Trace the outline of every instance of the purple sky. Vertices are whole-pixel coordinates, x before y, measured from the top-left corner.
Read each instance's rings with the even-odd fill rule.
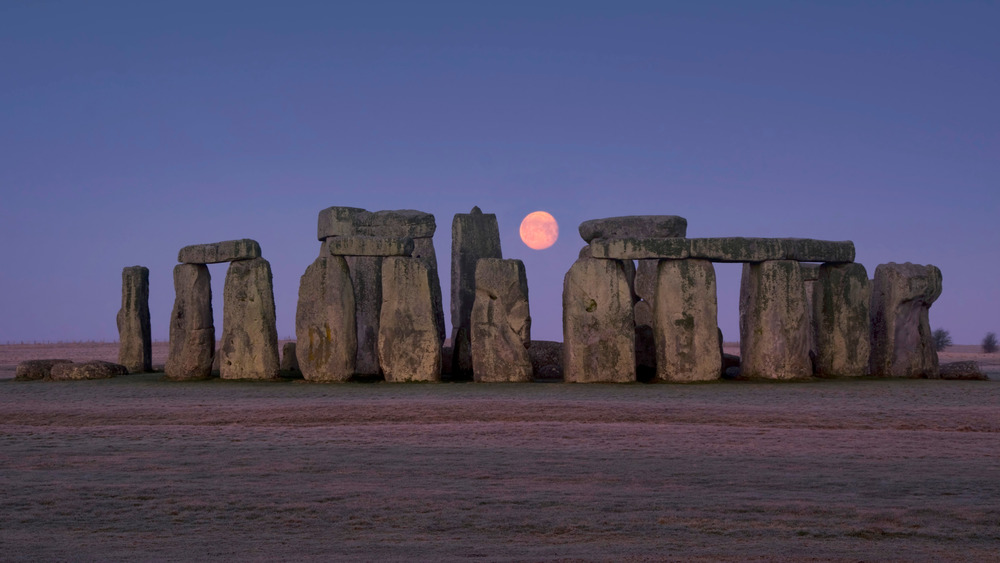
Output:
[[[332,205],[428,211],[438,218],[435,241],[444,294],[448,297],[452,216],[477,206],[498,216],[505,257],[523,259],[528,274],[534,338],[561,340],[561,281],[583,243],[576,228],[584,219],[633,214],[677,214],[689,219],[689,236],[791,236],[853,241],[871,277],[877,264],[892,261],[939,265],[944,275],[944,293],[931,310],[931,326],[950,330],[956,343],[978,343],[987,331],[1000,331],[1000,32],[1000,4],[993,2],[728,2],[158,2],[66,2],[10,0],[0,7],[0,341],[115,340],[122,267],[138,264],[150,267],[153,338],[167,339],[176,251],[184,245],[246,237],[258,240],[274,272],[279,337],[292,336],[299,278],[320,249],[315,237],[317,212]],[[559,220],[562,238],[549,250],[531,251],[517,239],[522,216],[541,208]],[[739,265],[720,264],[719,321],[727,340],[737,339]],[[225,265],[212,266],[218,335]]]

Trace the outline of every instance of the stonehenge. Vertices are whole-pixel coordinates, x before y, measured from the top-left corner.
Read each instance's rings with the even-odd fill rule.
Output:
[[[452,371],[457,374],[466,374],[472,371],[471,346],[471,314],[475,299],[476,267],[478,260],[485,258],[502,258],[498,224],[495,214],[485,214],[477,207],[473,207],[469,214],[455,214],[452,226],[451,280],[451,311],[453,356]]]
[[[116,319],[120,343],[119,348],[118,363],[125,366],[131,373],[140,373],[152,371],[152,350],[151,323],[149,309],[149,269],[141,266],[125,267],[122,272],[122,304]]]
[[[378,354],[380,365],[388,382],[439,381],[441,376],[441,350],[443,343],[432,296],[430,268],[420,259],[401,257],[388,257],[383,260],[382,271],[383,293],[378,336]]]
[[[798,262],[787,260],[774,260],[762,262],[743,264],[740,298],[740,342],[741,372],[744,377],[768,379],[792,379],[806,377],[812,375],[812,364],[809,355],[809,334],[810,328],[804,284]]]
[[[856,263],[841,264],[823,264],[817,269],[818,277],[812,284],[812,293],[807,292],[812,309],[815,345],[814,373],[818,376],[853,377],[867,375],[869,366],[871,322],[869,305],[871,290],[867,273],[863,265]]]
[[[879,265],[876,269],[871,289],[871,338],[870,373],[875,376],[890,377],[912,377],[935,378],[940,376],[937,353],[932,340],[928,311],[930,307],[942,292],[942,273],[936,266],[917,265],[908,262],[904,264],[891,263]]]
[[[528,288],[524,265],[520,260],[492,258],[484,258],[477,262],[475,282],[475,299],[471,315],[471,351],[474,379],[479,382],[527,382],[533,379],[533,366],[527,349],[530,345],[530,319],[528,296]]]
[[[346,261],[343,256],[319,256],[306,270],[300,281],[295,323],[296,337],[295,355],[304,379],[312,381],[347,381],[355,374],[358,345],[355,311],[355,293]]]
[[[685,259],[681,260],[663,260],[658,263],[655,291],[654,323],[653,327],[656,357],[656,376],[658,380],[686,382],[715,380],[720,377],[722,366],[721,344],[717,322],[717,308],[715,270],[711,262],[705,260]]]

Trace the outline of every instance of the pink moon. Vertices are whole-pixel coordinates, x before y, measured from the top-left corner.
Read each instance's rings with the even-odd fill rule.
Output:
[[[520,236],[522,240],[528,247],[536,250],[540,250],[548,248],[554,244],[558,238],[558,223],[552,215],[544,211],[536,211],[527,215],[522,221],[520,225]]]

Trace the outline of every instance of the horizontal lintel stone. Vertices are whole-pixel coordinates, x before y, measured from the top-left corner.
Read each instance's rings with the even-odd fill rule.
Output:
[[[339,236],[327,239],[326,243],[330,254],[341,256],[411,256],[414,249],[414,241],[408,237],[401,238],[369,236]]]
[[[339,207],[335,206],[324,209],[319,212],[317,236],[320,241],[333,236],[350,236],[356,234],[356,221],[358,216],[369,212],[361,208],[347,207]]]
[[[592,256],[596,258],[633,260],[646,259],[681,259],[688,258],[703,259],[715,262],[759,262],[777,260],[788,260],[804,262],[818,262],[841,263],[853,262],[855,257],[854,243],[850,241],[827,241],[812,239],[778,238],[725,237],[721,238],[621,238],[595,239],[590,244]]]
[[[639,215],[637,216],[623,216],[589,220],[580,224],[579,232],[584,241],[589,243],[596,239],[641,238],[663,238],[686,237],[687,220],[682,217],[670,215]]]
[[[682,238],[615,238],[611,239],[596,239],[590,242],[591,253],[594,258],[634,260],[645,259],[681,259],[689,257],[689,248],[688,239]]]
[[[178,262],[190,264],[209,264],[253,259],[261,257],[261,248],[257,241],[250,239],[239,239],[206,244],[191,245],[183,247],[178,253]]]

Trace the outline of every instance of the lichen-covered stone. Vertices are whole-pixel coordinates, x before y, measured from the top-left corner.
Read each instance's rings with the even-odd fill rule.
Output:
[[[319,212],[318,217],[317,235],[318,240],[322,241],[330,237],[357,235],[357,219],[359,215],[369,213],[365,210],[360,208],[335,206],[324,209]]]
[[[355,217],[356,227],[356,233],[360,235],[405,238],[432,238],[436,230],[436,223],[435,218],[432,214],[416,210],[386,210],[360,213]]]
[[[49,379],[54,381],[73,380],[83,380],[104,379],[129,374],[128,369],[122,365],[104,361],[95,360],[81,363],[59,363],[52,366]]]
[[[56,364],[71,363],[73,361],[66,359],[39,359],[37,360],[26,360],[17,364],[15,371],[15,380],[22,381],[42,380],[51,378],[51,370]]]
[[[604,259],[634,260],[651,259],[681,259],[689,257],[689,239],[681,238],[616,238],[614,239],[594,239],[590,244],[594,257]]]
[[[326,242],[328,251],[334,256],[409,256],[413,253],[414,243],[412,238],[396,238],[380,236],[340,236],[328,238]]]
[[[485,214],[476,206],[467,214],[455,214],[452,226],[451,279],[451,303],[452,343],[454,354],[452,369],[454,374],[466,374],[472,371],[471,346],[471,313],[475,298],[475,273],[477,261],[482,258],[502,258],[499,230],[495,214]]]
[[[982,372],[978,364],[974,361],[960,361],[940,365],[939,370],[941,379],[950,380],[989,380],[988,376]]]
[[[377,376],[382,374],[378,358],[378,341],[379,321],[382,302],[382,257],[358,256],[360,257],[345,257],[350,275],[350,280],[353,287],[357,346],[356,363],[353,369],[355,374],[369,376]]]
[[[528,350],[533,372],[533,377],[537,379],[550,380],[562,379],[563,375],[563,343],[555,341],[546,341],[532,340]]]
[[[169,353],[165,366],[166,377],[175,380],[196,380],[210,378],[215,354],[215,331],[213,320],[210,276],[208,267],[202,264],[180,264],[174,267],[173,275],[175,294],[175,300],[171,316],[169,334]]]
[[[271,268],[268,261],[262,258],[231,262],[224,283],[223,328],[220,349],[220,376],[224,379],[275,379],[279,374],[280,366]]]
[[[642,215],[638,216],[623,216],[589,220],[580,224],[579,232],[584,241],[591,244],[595,239],[604,238],[669,238],[686,236],[687,220],[683,217],[667,215]]]
[[[800,268],[797,262],[784,260],[745,264],[743,268],[740,299],[740,328],[741,376],[746,378],[787,379],[808,377],[813,373],[809,353],[809,318],[807,313],[805,291]]]
[[[358,350],[355,292],[347,262],[342,256],[319,256],[306,270],[300,279],[296,317],[296,356],[299,368],[305,379],[312,381],[347,381],[354,375]],[[381,258],[367,258],[363,260],[374,260],[380,265]],[[381,292],[380,274],[378,296]]]
[[[429,237],[414,238],[414,249],[411,257],[419,259],[427,266],[430,278],[432,299],[436,320],[436,324],[440,330],[440,337],[442,341],[446,338],[442,291],[436,254],[433,242],[433,238]]]
[[[475,380],[481,382],[526,382],[532,380],[533,372],[530,358],[526,347],[530,345],[530,319],[527,282],[524,266],[521,260],[488,258],[478,260],[476,272],[476,296],[471,315],[471,350]]]
[[[933,342],[929,321],[929,308],[940,295],[942,290],[942,275],[937,266],[889,263],[877,266],[872,286],[871,305],[871,348],[870,371],[873,376],[896,377],[935,378],[939,376],[938,356]]]
[[[656,362],[657,378],[664,381],[686,382],[716,380],[721,375],[721,361],[719,332],[717,320],[717,306],[715,270],[711,262],[703,260],[664,260],[659,263],[655,300],[654,331],[657,357]]]
[[[815,374],[823,377],[840,376],[862,376],[867,374],[869,368],[871,323],[869,311],[870,291],[869,279],[864,266],[858,263],[843,264],[824,264],[818,270],[818,279],[813,283],[812,314],[815,329],[816,351],[814,366]]]
[[[690,245],[689,254],[691,258],[706,259],[715,262],[754,262],[792,260],[802,262],[853,262],[855,257],[855,247],[852,241],[830,241],[811,239],[787,238],[722,237],[724,238],[696,238],[688,239]]]
[[[423,261],[415,258],[389,257],[383,259],[382,271],[383,293],[378,340],[379,361],[387,382],[417,381],[439,381],[441,377],[441,355],[442,343],[433,304],[429,270]]]
[[[131,373],[152,372],[152,346],[149,304],[149,269],[142,266],[125,267],[122,272],[122,304],[116,318],[119,335],[119,343],[118,363],[126,366]]]
[[[591,258],[581,251],[581,256],[571,267],[565,276],[563,294],[564,380],[568,382],[636,382],[635,335],[632,295],[623,265],[620,261]]]
[[[250,239],[239,239],[212,243],[186,246],[179,251],[178,262],[193,264],[207,264],[228,262],[253,259],[261,257],[261,248],[257,241]]]

